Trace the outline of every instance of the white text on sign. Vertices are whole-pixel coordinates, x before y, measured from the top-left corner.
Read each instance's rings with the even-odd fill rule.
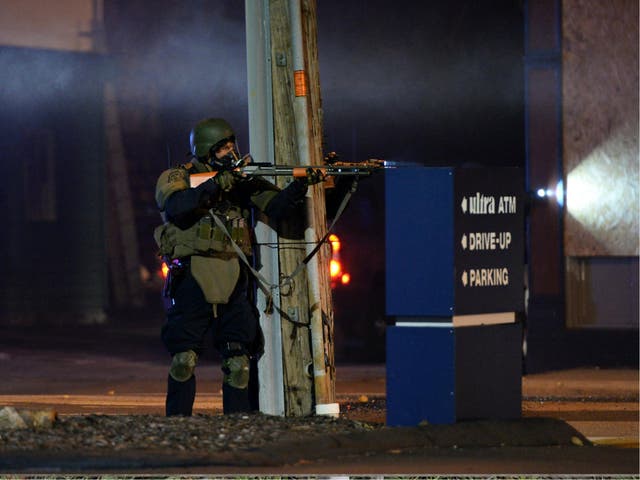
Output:
[[[507,267],[501,267],[499,268],[489,268],[471,269],[463,271],[461,278],[464,287],[479,287],[502,286],[509,286],[509,273]]]
[[[508,232],[470,232],[468,235],[464,233],[461,240],[461,244],[464,250],[476,251],[491,250],[506,250],[510,247],[512,239],[512,233],[507,231]]]
[[[464,213],[479,215],[506,214],[516,214],[517,206],[516,196],[498,196],[496,202],[496,197],[478,192],[475,195],[462,197],[461,208]]]

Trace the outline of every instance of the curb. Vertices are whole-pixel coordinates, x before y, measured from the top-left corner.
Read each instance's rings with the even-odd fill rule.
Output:
[[[429,425],[417,427],[385,427],[380,430],[311,437],[307,440],[284,440],[262,447],[244,451],[207,453],[158,450],[107,452],[93,450],[84,452],[12,452],[10,457],[5,453],[0,456],[0,472],[70,472],[97,470],[118,470],[212,466],[249,467],[275,467],[295,464],[301,461],[312,461],[358,455],[369,455],[401,450],[515,447],[560,446],[576,447],[593,445],[588,439],[568,424],[560,420],[548,418],[529,418],[509,421],[471,421],[448,425]]]

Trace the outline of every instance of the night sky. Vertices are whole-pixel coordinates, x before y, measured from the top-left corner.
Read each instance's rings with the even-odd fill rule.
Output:
[[[470,162],[497,165],[523,165],[522,11],[517,1],[462,1],[388,2],[375,0],[364,2],[344,2],[339,9],[332,5],[336,2],[318,2],[319,50],[327,142],[330,148],[343,151],[356,159],[378,156],[392,160],[423,163],[427,165],[449,165]]]
[[[318,5],[318,32],[321,86],[326,150],[336,150],[350,161],[376,157],[400,161],[450,165],[466,162],[523,165],[523,23],[521,2],[515,0],[487,1],[345,1],[319,0]],[[200,118],[213,115],[228,117],[239,132],[241,147],[248,149],[244,12],[238,0],[177,2],[154,2],[157,8],[149,9],[149,1],[117,1],[106,5],[108,43],[126,82],[139,83],[138,89],[156,88],[160,100],[161,136],[173,149],[182,153],[191,123]]]

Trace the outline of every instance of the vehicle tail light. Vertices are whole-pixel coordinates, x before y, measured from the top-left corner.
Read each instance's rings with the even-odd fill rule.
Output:
[[[336,278],[342,274],[342,268],[341,264],[338,260],[334,259],[333,258],[330,262],[330,275],[332,279]]]

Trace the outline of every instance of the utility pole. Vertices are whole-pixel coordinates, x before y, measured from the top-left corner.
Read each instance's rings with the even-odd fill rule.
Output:
[[[108,243],[107,248],[115,303],[117,307],[141,307],[143,303],[143,295],[139,269],[140,267],[137,236],[135,225],[126,159],[122,142],[116,95],[114,87],[110,82],[106,82],[104,87],[105,121],[105,130],[107,151],[106,162],[107,166],[108,192],[108,219]]]
[[[249,130],[250,150],[253,156],[261,161],[274,163],[273,113],[269,5],[269,0],[245,0],[249,121]],[[282,338],[279,295],[275,291],[270,298],[258,288],[257,295],[257,307],[260,312],[260,323],[265,339],[265,351],[258,364],[259,394],[260,411],[267,414],[281,416],[285,415],[285,408],[282,351]],[[279,284],[279,261],[277,249],[261,248],[260,254],[261,274],[271,285]],[[255,235],[259,244],[268,245],[277,245],[278,241],[277,233],[262,221],[255,224]]]
[[[112,81],[106,81],[104,87],[104,117],[106,148],[107,202],[108,207],[106,210],[108,219],[107,228],[108,235],[107,250],[113,298],[116,307],[143,307],[144,298],[140,276],[140,265],[137,233],[126,158],[123,144],[116,91]],[[104,25],[104,0],[92,0],[92,14],[91,31],[86,33],[92,40],[92,47],[95,52],[107,54]]]
[[[317,29],[316,0],[289,0],[292,31],[292,43],[295,90],[294,109],[300,159],[302,164],[314,165],[323,164],[322,137],[322,126],[320,85],[317,50]],[[310,327],[313,361],[313,372],[316,414],[339,414],[339,405],[335,403],[335,373],[333,349],[333,312],[329,273],[330,247],[325,243],[308,264],[309,299],[310,309]],[[308,254],[314,247],[324,236],[327,228],[324,185],[322,183],[311,187],[307,201],[307,226],[305,236]]]
[[[308,284],[304,275],[298,275],[289,286],[280,290],[282,326],[285,416],[305,416],[312,413],[313,403],[312,361],[309,328]],[[288,6],[288,0],[271,0],[270,5],[274,132],[275,163],[299,164],[297,140],[294,121],[293,102],[294,96],[291,45],[291,33]],[[292,273],[305,256],[305,251],[299,229],[294,225],[286,225],[281,228],[279,243],[280,273],[286,275]],[[284,188],[286,180],[278,180],[279,186]]]
[[[320,100],[316,36],[316,0],[269,0],[273,101],[273,118],[275,163],[307,165],[322,163]],[[314,405],[317,413],[336,413],[335,394],[335,374],[332,343],[333,315],[328,270],[329,246],[324,246],[308,264],[305,275],[300,274],[280,290],[280,307],[282,335],[285,416],[300,416],[312,414]],[[299,225],[289,224],[282,230],[279,240],[279,263],[281,275],[291,274],[326,231],[326,215],[324,207],[324,190],[322,184],[310,188],[307,198],[307,220],[302,233]],[[279,180],[281,188],[285,186],[283,180]]]

